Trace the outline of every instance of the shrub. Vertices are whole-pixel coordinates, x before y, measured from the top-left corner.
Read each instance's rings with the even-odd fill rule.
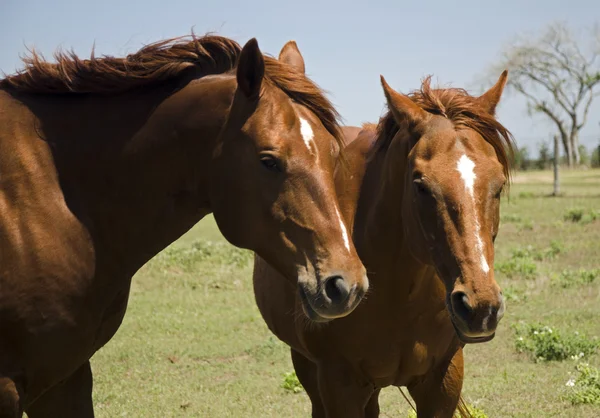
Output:
[[[517,303],[526,301],[528,297],[525,291],[509,286],[502,290],[504,296],[506,301],[511,302],[515,302]]]
[[[582,269],[577,270],[563,270],[558,277],[553,280],[553,284],[565,288],[590,284],[597,280],[600,275],[600,269],[594,269],[590,270]]]
[[[295,371],[284,373],[284,380],[282,386],[284,389],[290,391],[294,393],[301,393],[304,389],[299,380],[297,376]]]
[[[580,208],[570,208],[572,209],[568,209],[564,216],[564,220],[569,221],[576,223],[582,220],[584,214],[584,210]]]
[[[584,404],[593,404],[600,405],[600,369],[592,366],[586,363],[580,363],[575,366],[578,373],[576,379],[570,379],[566,384],[568,391],[566,397],[573,405]]]
[[[520,276],[526,278],[535,278],[537,275],[537,266],[528,249],[517,249],[512,251],[510,259],[506,261],[496,263],[495,269],[503,273],[508,277],[512,278],[516,276]]]
[[[577,332],[568,335],[564,335],[558,330],[538,324],[528,324],[520,323],[512,326],[515,330],[516,334],[516,348],[518,352],[529,353],[533,360],[537,362],[548,361],[561,361],[572,357],[579,358],[595,353],[600,346],[600,342],[596,337],[590,338]]]
[[[518,196],[518,197],[522,199],[533,198],[535,197],[535,194],[532,192],[520,192]]]
[[[509,260],[507,261],[496,263],[495,268],[509,278],[520,277],[531,279],[537,277],[537,266],[536,261],[550,260],[556,258],[556,256],[564,251],[563,245],[557,241],[551,241],[550,246],[543,249],[536,249],[531,245],[524,247],[513,249]]]
[[[520,227],[519,230],[532,230],[534,229],[534,225],[532,220],[528,220],[524,222],[523,222]]]

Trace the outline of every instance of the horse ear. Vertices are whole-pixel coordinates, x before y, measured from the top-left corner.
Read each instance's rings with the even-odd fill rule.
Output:
[[[249,99],[257,99],[260,93],[265,70],[264,58],[262,53],[259,48],[257,40],[253,37],[243,47],[238,61],[236,77],[237,76],[238,89]]]
[[[280,52],[278,60],[282,62],[291,66],[301,73],[305,74],[305,65],[303,57],[301,54],[295,41],[291,40],[285,44]]]
[[[477,100],[481,106],[489,113],[493,115],[495,114],[496,107],[499,102],[507,81],[508,71],[504,70],[495,85],[482,95],[477,98]]]
[[[427,114],[422,108],[415,103],[407,96],[397,92],[390,87],[383,76],[381,74],[381,82],[388,106],[397,122],[400,123],[405,120],[408,120],[411,124],[416,124],[425,118]]]

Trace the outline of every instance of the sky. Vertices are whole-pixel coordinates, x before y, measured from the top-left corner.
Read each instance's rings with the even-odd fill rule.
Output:
[[[500,58],[502,49],[517,35],[538,33],[552,22],[563,21],[576,30],[589,27],[600,20],[598,0],[590,0],[416,1],[367,1],[311,0],[295,1],[267,0],[263,1],[247,0],[0,0],[0,70],[9,74],[22,67],[19,57],[32,47],[49,58],[57,48],[72,49],[81,56],[89,56],[93,45],[97,55],[121,56],[135,51],[145,44],[175,36],[212,32],[232,38],[242,44],[255,36],[262,51],[276,56],[287,40],[296,40],[305,60],[307,75],[327,91],[347,125],[358,125],[364,122],[376,122],[386,108],[379,77],[382,73],[393,88],[404,93],[420,87],[422,78],[431,74],[439,85],[467,88],[473,95],[483,93],[479,81]],[[549,141],[554,131],[553,126],[542,116],[529,117],[525,100],[515,93],[505,94],[497,110],[498,118],[513,134],[519,146],[526,146],[535,154],[540,142]],[[581,134],[581,142],[589,147],[600,145],[600,97],[592,108],[588,123]]]

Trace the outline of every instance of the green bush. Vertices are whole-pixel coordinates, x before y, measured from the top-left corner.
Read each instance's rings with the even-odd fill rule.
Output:
[[[284,373],[284,380],[282,386],[284,389],[290,391],[294,393],[301,393],[304,389],[299,380],[297,376],[295,371]]]
[[[536,261],[551,260],[556,258],[556,256],[564,251],[564,247],[559,241],[551,241],[550,246],[543,249],[537,249],[530,245],[525,247],[516,248],[511,251],[510,259],[506,261],[495,263],[495,269],[510,278],[519,277],[530,279],[537,277],[537,266]]]
[[[595,353],[600,346],[600,342],[596,337],[591,338],[577,332],[567,335],[563,335],[559,330],[538,324],[531,324],[519,323],[512,326],[515,330],[516,338],[516,348],[518,352],[528,353],[535,362],[552,361],[561,361],[570,358],[580,358]]]
[[[600,405],[600,369],[592,366],[586,363],[580,363],[575,366],[578,373],[576,379],[570,379],[566,384],[568,391],[566,397],[573,405],[584,404],[593,404]]]
[[[590,284],[597,280],[600,276],[600,269],[594,269],[590,270],[582,269],[577,270],[563,270],[558,277],[553,279],[553,284],[563,288],[567,288],[584,285]]]
[[[507,261],[496,263],[495,268],[498,271],[504,274],[509,278],[520,277],[531,279],[537,277],[537,266],[534,261],[534,260],[529,257],[514,257]]]
[[[584,210],[580,208],[570,208],[572,209],[568,209],[564,216],[564,220],[569,221],[576,223],[582,220],[584,214]]]
[[[520,192],[518,196],[519,198],[524,199],[533,198],[537,196],[532,192]]]
[[[505,288],[503,288],[502,292],[504,297],[507,302],[517,302],[515,303],[527,301],[528,297],[524,290],[519,289],[509,286]]]

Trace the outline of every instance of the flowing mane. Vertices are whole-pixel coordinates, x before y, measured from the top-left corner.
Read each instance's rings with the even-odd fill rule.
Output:
[[[226,73],[234,70],[241,51],[240,44],[225,37],[210,35],[198,37],[193,35],[178,37],[149,44],[138,51],[123,58],[109,56],[95,57],[93,51],[89,59],[81,59],[73,52],[63,52],[59,51],[54,54],[56,63],[49,62],[35,52],[24,58],[25,68],[12,75],[0,80],[0,88],[26,93],[41,94],[118,94],[139,88],[152,86],[181,77],[192,72],[200,76]],[[266,82],[280,89],[296,102],[306,107],[316,115],[342,148],[343,139],[339,125],[340,116],[320,88],[303,74],[272,57],[265,55],[265,78]]]
[[[511,166],[514,154],[514,143],[512,135],[495,117],[484,110],[479,106],[474,97],[468,94],[466,90],[459,88],[437,89],[431,88],[431,76],[427,76],[422,83],[421,89],[411,92],[408,96],[424,110],[430,113],[443,116],[453,122],[455,126],[469,128],[475,130],[489,143],[495,148],[499,162],[503,165],[505,177],[510,178]],[[385,115],[381,118],[377,127],[377,139],[373,149],[374,153],[387,150],[392,140],[401,128],[393,117],[391,111],[387,111]]]

